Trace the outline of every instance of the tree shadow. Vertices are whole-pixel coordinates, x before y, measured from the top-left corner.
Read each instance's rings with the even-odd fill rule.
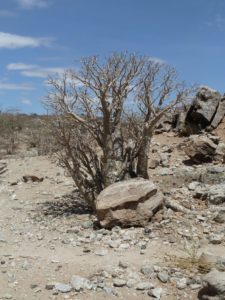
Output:
[[[93,212],[92,208],[84,201],[77,190],[76,190],[69,194],[63,195],[61,199],[53,201],[47,201],[43,203],[39,203],[38,205],[38,209],[43,215],[48,216],[56,217],[63,216],[77,215],[92,214]]]

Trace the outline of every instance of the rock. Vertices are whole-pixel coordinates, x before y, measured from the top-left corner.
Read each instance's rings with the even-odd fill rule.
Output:
[[[89,221],[84,222],[82,225],[83,228],[86,229],[93,228],[93,221],[89,220]]]
[[[221,99],[221,96],[219,92],[208,87],[204,86],[199,89],[199,90],[196,95],[187,113],[186,120],[185,120],[188,127],[191,127],[191,131],[194,132],[198,132],[203,129],[204,129],[211,124],[216,113]]]
[[[215,216],[213,220],[218,223],[225,223],[225,211],[219,211],[216,216]]]
[[[219,143],[216,150],[215,155],[215,159],[217,162],[224,163],[225,161],[225,143]]]
[[[158,278],[161,282],[166,283],[168,281],[169,277],[167,272],[159,272],[157,275]]]
[[[162,288],[153,288],[155,289],[151,289],[148,291],[148,295],[158,300],[162,299],[161,298],[161,297],[163,290]]]
[[[207,186],[207,199],[210,204],[216,205],[223,204],[225,201],[225,185],[223,182],[222,184],[218,184],[210,186]]]
[[[187,286],[187,279],[186,278],[182,278],[177,281],[177,285],[176,285],[178,289],[180,289],[181,290],[186,288]]]
[[[108,254],[108,251],[105,249],[99,249],[101,250],[97,250],[93,253],[95,253],[95,255],[100,256],[104,256]]]
[[[45,289],[49,290],[53,290],[55,286],[55,283],[49,283],[45,285]]]
[[[118,263],[119,267],[120,267],[124,269],[127,269],[129,265],[128,263],[123,261],[119,261],[119,265]]]
[[[154,288],[154,285],[152,283],[148,282],[141,282],[137,285],[136,289],[139,290],[148,290]]]
[[[159,160],[153,159],[155,160],[151,160],[149,163],[149,168],[151,169],[155,169],[159,166],[160,162]]]
[[[92,289],[92,285],[90,281],[88,279],[75,275],[73,275],[70,282],[72,287],[78,292],[85,289]]]
[[[211,234],[209,237],[209,242],[212,244],[221,244],[224,239],[224,234],[222,233],[218,233],[220,234]]]
[[[192,136],[186,144],[186,146],[184,150],[186,154],[193,162],[198,163],[210,162],[213,161],[216,151],[217,145],[210,140],[210,139],[205,136]]]
[[[58,283],[55,284],[55,289],[60,292],[63,293],[67,293],[71,291],[72,291],[72,286],[68,284]]]
[[[199,258],[199,265],[200,265],[202,269],[210,271],[208,270],[215,268],[221,271],[224,270],[225,270],[225,257],[221,256],[218,256],[213,254],[209,252],[203,252]]]
[[[130,280],[129,278],[126,284],[127,287],[130,288],[134,287],[136,283],[136,280],[131,278]]]
[[[141,269],[141,273],[147,276],[153,274],[154,274],[154,267],[150,265],[144,265],[146,266],[142,266]]]
[[[113,284],[115,287],[122,287],[126,285],[126,281],[122,279],[116,279],[118,278],[114,279]]]
[[[214,269],[214,270],[211,271],[203,277],[203,289],[199,291],[198,297],[200,298],[198,299],[213,299],[224,300],[225,298],[225,272],[220,272]],[[218,298],[213,298],[213,297],[217,297]],[[208,298],[206,297],[209,296]]]
[[[225,115],[225,95],[224,95],[219,103],[219,105],[217,109],[216,113],[211,123],[211,126],[209,126],[213,129],[217,128],[217,127],[221,122],[223,119]]]
[[[163,132],[168,132],[172,129],[173,123],[173,115],[168,113],[164,115],[161,119],[156,126],[155,130],[155,134],[159,134]]]
[[[98,219],[102,227],[110,228],[116,225],[119,225],[123,227],[136,226],[146,226],[153,215],[162,207],[163,203],[163,196],[162,194],[151,181],[140,178],[136,179],[132,179],[116,183],[111,185],[101,192],[97,198],[96,205],[96,211]]]

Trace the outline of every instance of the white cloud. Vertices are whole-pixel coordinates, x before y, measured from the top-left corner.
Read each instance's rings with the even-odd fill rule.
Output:
[[[33,69],[27,70],[25,70],[21,72],[22,75],[27,77],[31,77],[46,78],[50,75],[58,75],[63,74],[65,70],[62,68],[44,68],[38,67]]]
[[[7,70],[12,71],[20,71],[21,75],[28,77],[45,78],[46,78],[50,75],[60,75],[64,73],[65,71],[65,69],[64,68],[56,67],[43,67],[36,65],[20,63],[11,63],[6,66]]]
[[[16,0],[16,1],[21,8],[26,9],[39,8],[43,8],[48,6],[48,0]]]
[[[23,99],[22,98],[21,103],[27,105],[32,105],[32,101],[28,99]]]
[[[36,47],[45,46],[49,46],[51,43],[52,39],[48,38],[37,38],[12,34],[3,32],[0,32],[0,48],[13,49],[28,47],[32,47],[32,48]]]
[[[225,30],[225,18],[219,14],[217,14],[214,18],[209,21],[206,21],[205,24],[206,25],[209,27],[221,30]]]
[[[37,65],[32,65],[21,63],[10,63],[12,64],[8,64],[6,68],[8,69],[6,70],[14,70],[12,71],[17,70],[19,71],[24,70],[29,70],[37,67],[35,66]]]
[[[4,10],[0,10],[0,17],[12,17],[17,16],[17,13],[13,12],[14,11]]]
[[[0,90],[34,90],[34,87],[32,85],[28,84],[22,84],[6,83],[1,83],[0,81]]]
[[[161,64],[165,64],[165,61],[159,58],[155,57],[150,57],[149,60],[154,62],[155,63]]]

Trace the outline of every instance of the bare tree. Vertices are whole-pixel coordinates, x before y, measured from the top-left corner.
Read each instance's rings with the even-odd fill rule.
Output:
[[[81,61],[81,67],[79,71],[66,71],[63,77],[49,79],[49,84],[51,89],[45,103],[54,116],[52,126],[55,136],[62,147],[60,154],[60,161],[69,171],[80,191],[88,202],[93,205],[97,194],[104,188],[114,182],[137,176],[148,178],[148,158],[151,140],[156,125],[165,113],[171,110],[180,102],[187,98],[190,93],[178,80],[175,70],[169,66],[153,61],[148,58],[126,53],[124,54],[114,54],[102,62],[97,56],[86,58]]]

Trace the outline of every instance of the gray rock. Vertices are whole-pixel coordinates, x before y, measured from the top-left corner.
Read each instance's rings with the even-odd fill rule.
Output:
[[[161,299],[161,297],[163,290],[162,288],[153,288],[155,289],[151,289],[148,291],[148,295],[151,296],[151,297],[156,299],[159,300]]]
[[[129,288],[133,288],[136,284],[137,280],[136,280],[132,278],[130,280],[129,278],[126,284],[127,287]]]
[[[155,169],[159,166],[160,162],[159,160],[153,159],[155,160],[151,160],[149,163],[149,166],[147,166],[151,169]]]
[[[116,278],[115,280],[114,278],[113,285],[116,287],[121,287],[125,286],[127,282],[126,281],[126,280]]]
[[[55,289],[60,292],[63,293],[67,293],[72,291],[72,286],[70,284],[56,283],[55,285]]]
[[[193,162],[198,163],[210,162],[213,161],[216,151],[217,145],[210,139],[204,135],[198,136],[194,135],[196,136],[191,136],[184,149],[184,150],[186,154]]]
[[[209,237],[209,242],[212,244],[221,244],[223,242],[224,238],[224,234],[223,233],[220,233],[216,234],[211,234]]]
[[[166,272],[159,272],[157,275],[158,279],[162,282],[165,283],[168,281],[169,277],[168,273]]]
[[[180,289],[181,290],[186,288],[187,286],[187,279],[186,278],[182,278],[177,281],[177,285],[176,285],[178,289]]]
[[[73,275],[71,279],[71,285],[75,290],[79,292],[80,291],[86,289],[90,290],[91,288],[92,290],[92,285],[90,281],[88,279],[75,275]]]
[[[109,228],[113,227],[117,224],[124,227],[135,226],[146,226],[151,218],[163,205],[163,197],[162,193],[158,191],[157,187],[151,181],[139,178],[115,183],[109,186],[100,193],[97,198],[96,203],[96,213],[99,221],[102,227]]]
[[[95,255],[100,256],[104,256],[108,254],[108,251],[105,249],[99,249],[101,250],[97,250],[93,253],[95,253]]]
[[[192,130],[192,132],[198,132],[198,131],[203,129],[210,125],[217,111],[221,97],[220,93],[206,86],[202,86],[199,90],[196,95],[191,106],[190,107],[186,117],[186,123]]]
[[[225,272],[220,272],[214,269],[214,270],[211,271],[203,277],[203,288],[199,293],[199,299],[215,299],[213,298],[208,297],[206,296],[217,297],[218,300],[224,300],[225,298]]]
[[[221,211],[217,213],[218,214],[214,217],[214,221],[218,223],[225,223],[225,211],[222,211],[221,209]]]
[[[148,282],[141,282],[137,285],[136,289],[139,290],[148,290],[154,288],[154,285],[152,283]]]
[[[141,269],[141,273],[147,276],[148,275],[154,274],[154,267],[150,265],[145,265],[147,266],[142,266]]]
[[[223,97],[219,103],[219,105],[217,109],[216,113],[211,123],[211,128],[213,129],[217,128],[217,127],[223,119],[225,115],[225,98],[223,95]]]

